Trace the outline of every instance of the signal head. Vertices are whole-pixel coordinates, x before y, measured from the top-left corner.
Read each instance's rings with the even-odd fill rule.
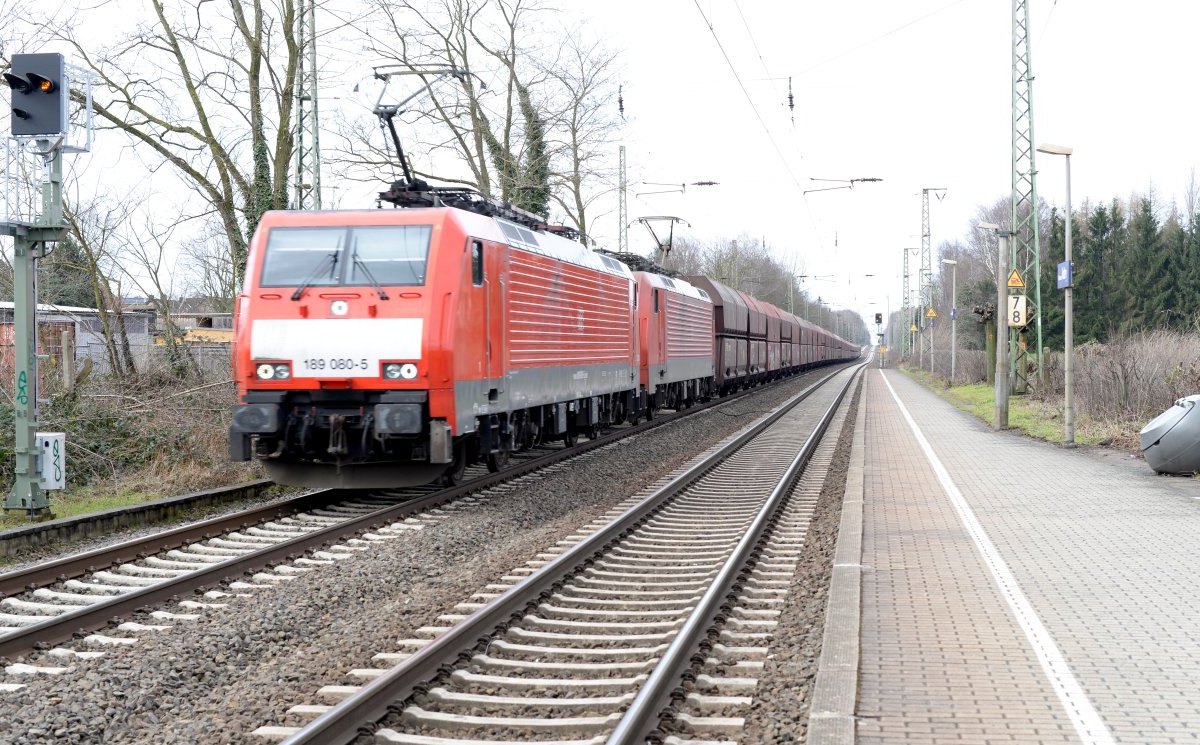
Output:
[[[10,72],[4,73],[4,80],[12,91],[12,106],[11,133],[14,137],[50,138],[67,133],[67,91],[65,87],[65,65],[63,55],[54,53],[38,54],[16,54],[12,56]]]
[[[3,74],[5,81],[14,92],[21,93],[29,93],[31,86],[28,80],[21,76],[12,74],[10,71]]]
[[[39,92],[46,94],[52,93],[56,90],[57,86],[54,81],[50,79],[33,72],[28,72],[27,76],[35,89]]]

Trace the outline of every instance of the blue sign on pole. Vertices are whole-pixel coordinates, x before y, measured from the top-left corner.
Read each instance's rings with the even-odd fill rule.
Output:
[[[1057,285],[1058,289],[1064,289],[1073,286],[1073,262],[1064,261],[1057,265]]]

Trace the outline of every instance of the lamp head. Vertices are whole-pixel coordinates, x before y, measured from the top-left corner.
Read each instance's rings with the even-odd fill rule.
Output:
[[[1073,152],[1072,148],[1064,146],[1043,143],[1036,148],[1038,152],[1059,155],[1070,156]]]

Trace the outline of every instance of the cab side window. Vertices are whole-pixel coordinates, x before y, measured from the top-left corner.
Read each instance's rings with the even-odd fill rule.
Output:
[[[653,312],[658,314],[659,310],[659,290],[654,288],[653,293]]]
[[[471,255],[471,263],[472,283],[476,286],[482,286],[484,279],[483,246],[482,242],[478,240],[472,240],[470,249]]]

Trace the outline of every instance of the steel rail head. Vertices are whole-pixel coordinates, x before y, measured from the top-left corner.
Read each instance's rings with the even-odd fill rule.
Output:
[[[476,611],[409,657],[284,740],[283,745],[341,744],[351,742],[361,734],[361,730],[386,716],[390,708],[417,692],[419,686],[440,673],[445,665],[453,665],[465,648],[494,633],[497,628],[538,600],[549,589],[565,580],[589,559],[623,536],[652,513],[658,506],[686,488],[782,417],[846,368],[826,376],[798,394],[789,402],[745,429],[727,444],[684,473],[678,475],[601,529],[578,543]]]
[[[274,500],[231,515],[217,516],[111,546],[91,550],[44,562],[19,570],[0,574],[0,598],[25,591],[31,587],[38,587],[85,574],[97,568],[133,560],[148,551],[156,552],[179,547],[204,538],[210,534],[235,529],[244,523],[260,523],[325,501],[333,490],[325,489],[290,498]]]
[[[827,409],[774,488],[757,515],[657,664],[606,741],[606,745],[642,745],[651,733],[660,728],[662,717],[681,678],[706,636],[706,632],[725,601],[754,548],[758,544],[815,451],[853,382],[865,367],[865,362],[853,370],[832,403]]]

